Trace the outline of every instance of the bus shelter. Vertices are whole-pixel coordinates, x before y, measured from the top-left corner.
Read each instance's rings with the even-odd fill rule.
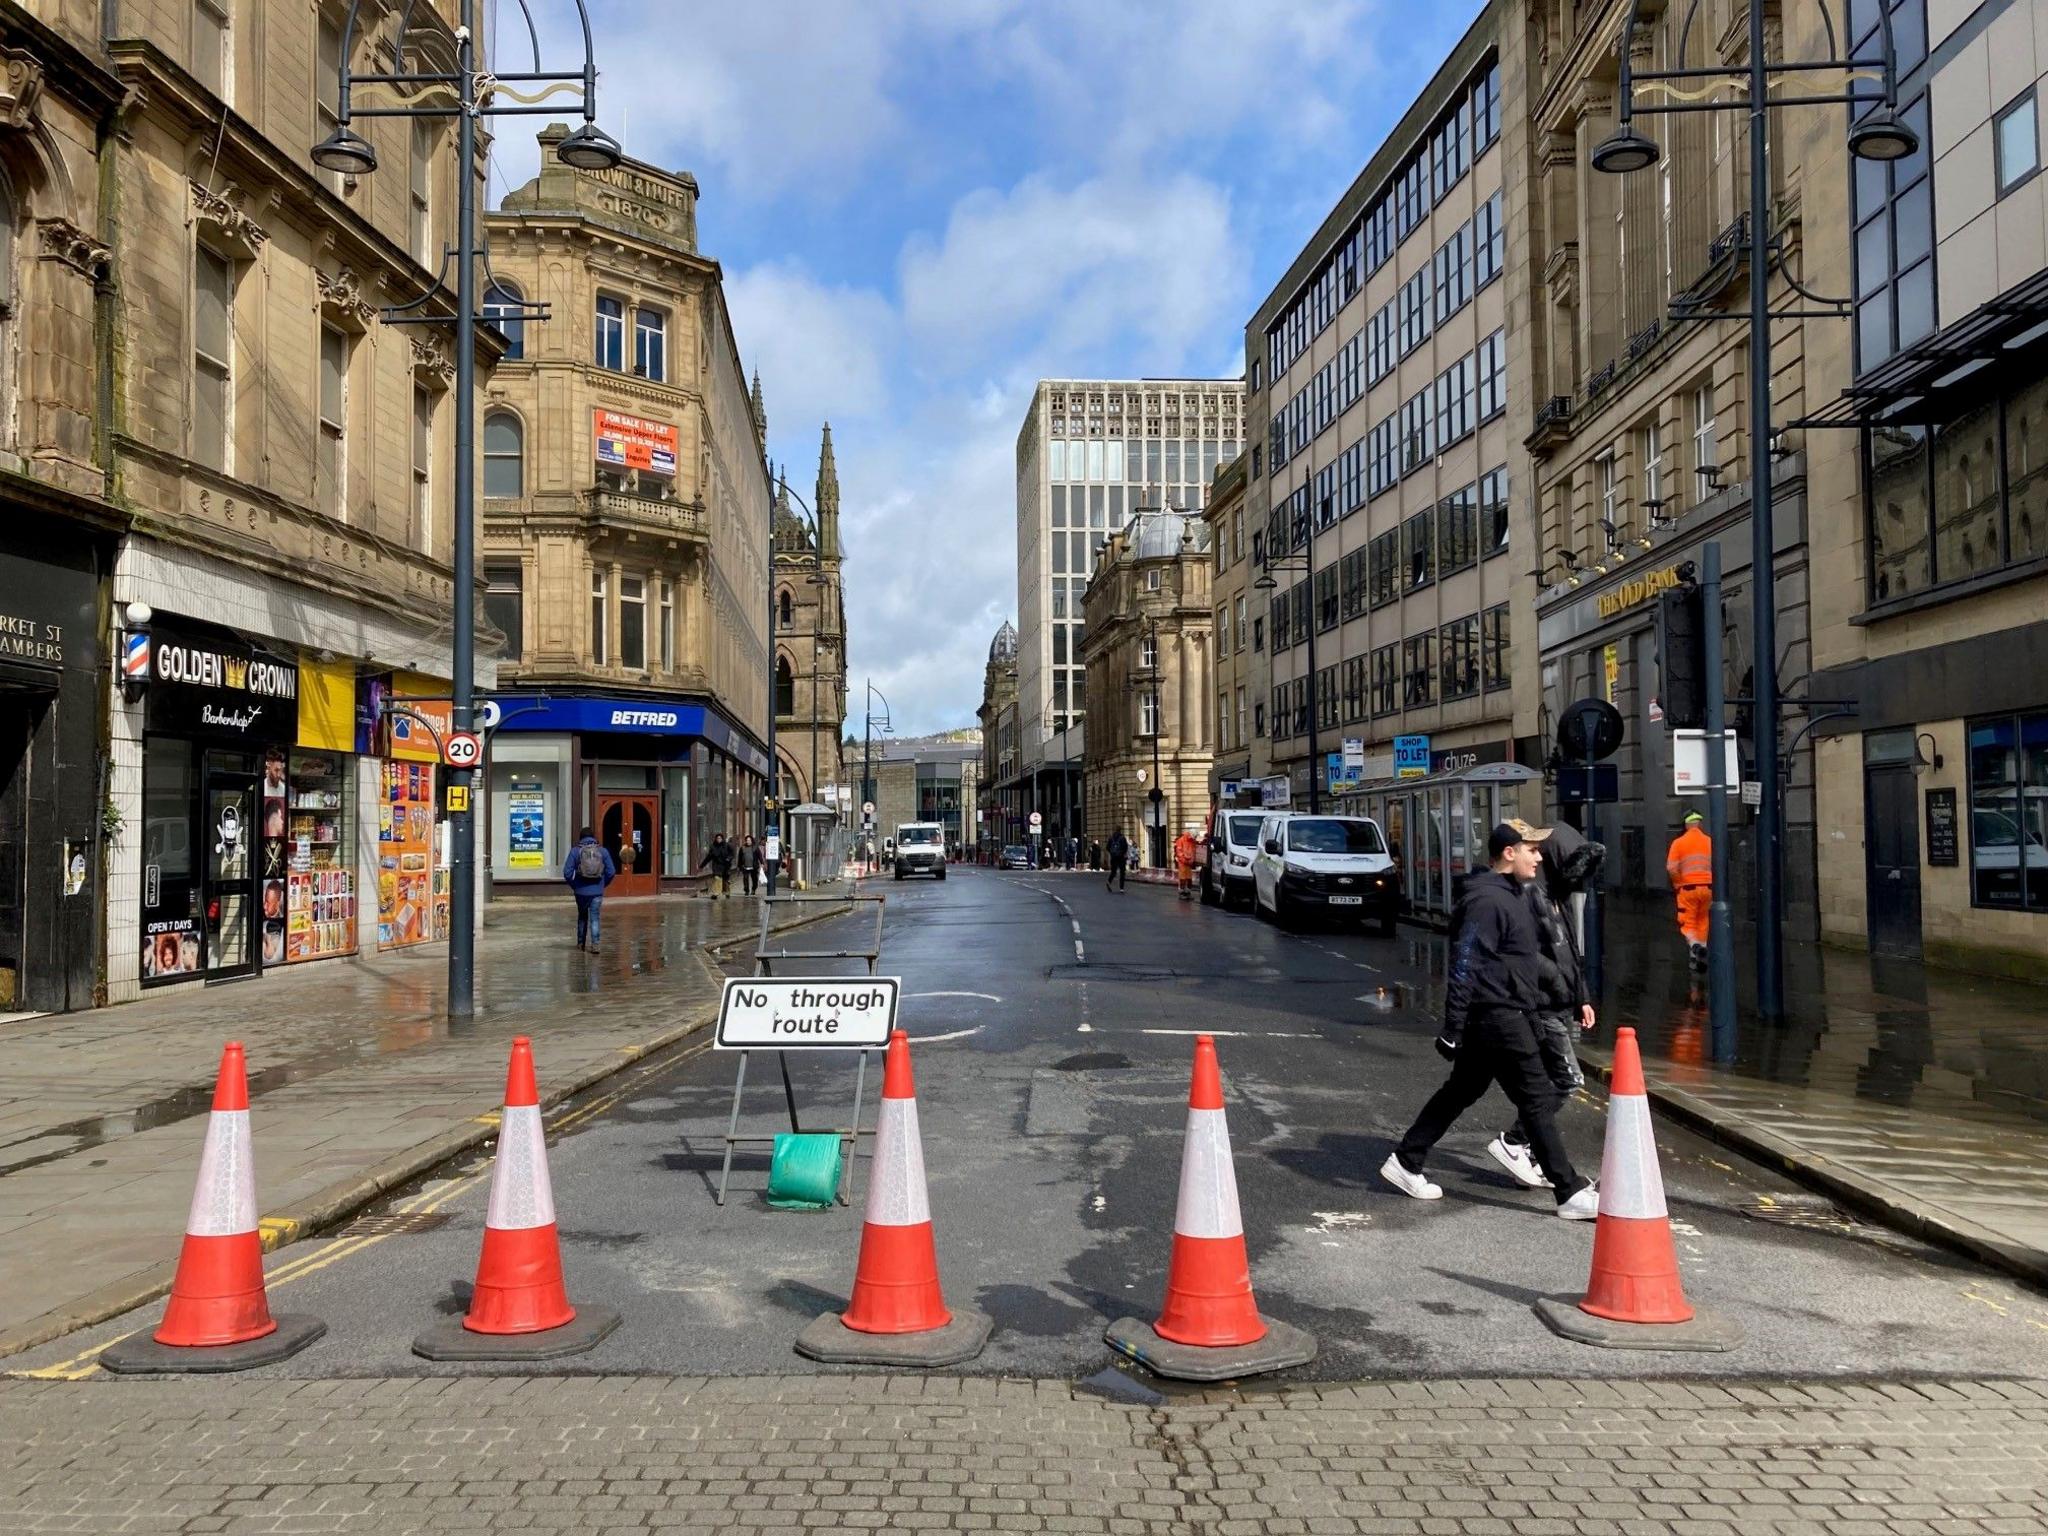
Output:
[[[1540,808],[1540,771],[1513,763],[1486,763],[1419,777],[1382,779],[1361,784],[1342,795],[1344,810],[1369,816],[1381,826],[1400,875],[1406,910],[1419,918],[1448,918],[1460,877],[1486,864],[1485,848],[1491,827],[1504,820],[1524,814],[1525,793],[1530,810]]]

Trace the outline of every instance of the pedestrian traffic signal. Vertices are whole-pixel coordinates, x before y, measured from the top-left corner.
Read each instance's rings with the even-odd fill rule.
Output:
[[[1658,597],[1657,641],[1661,680],[1660,698],[1667,730],[1700,728],[1704,725],[1706,672],[1704,650],[1704,617],[1701,590],[1690,583],[1666,590]]]

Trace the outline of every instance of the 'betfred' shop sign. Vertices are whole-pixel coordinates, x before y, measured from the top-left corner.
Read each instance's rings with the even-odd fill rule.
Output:
[[[595,412],[596,461],[604,467],[647,471],[671,478],[676,474],[679,433],[676,427],[606,410],[600,409]]]

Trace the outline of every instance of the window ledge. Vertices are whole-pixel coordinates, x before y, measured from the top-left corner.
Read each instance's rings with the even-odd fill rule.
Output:
[[[1849,622],[1857,627],[1873,625],[2048,575],[2048,557],[2035,557],[2024,562],[2007,566],[1873,605],[1850,617]]]

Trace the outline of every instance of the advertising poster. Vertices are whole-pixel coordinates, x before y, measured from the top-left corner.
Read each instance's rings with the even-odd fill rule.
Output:
[[[677,427],[599,408],[595,413],[595,455],[597,463],[607,468],[641,470],[672,478],[676,472],[679,435]]]
[[[181,917],[150,921],[145,926],[142,960],[143,979],[164,978],[195,973],[199,970],[200,937],[197,917]]]
[[[285,960],[295,962],[351,953],[356,949],[354,871],[347,866],[353,854],[344,759],[335,754],[298,752],[291,755],[288,780],[287,881]]]
[[[424,942],[435,936],[437,896],[434,863],[435,833],[434,767],[428,763],[389,761],[383,763],[384,792],[379,805],[378,851],[379,947],[396,948]]]
[[[287,852],[287,820],[286,751],[279,746],[265,750],[263,764],[261,837],[259,841],[260,945],[261,964],[265,967],[282,963],[286,960]]]
[[[540,869],[546,862],[546,797],[540,782],[515,779],[511,781],[507,802],[508,830],[508,863],[513,869]]]

